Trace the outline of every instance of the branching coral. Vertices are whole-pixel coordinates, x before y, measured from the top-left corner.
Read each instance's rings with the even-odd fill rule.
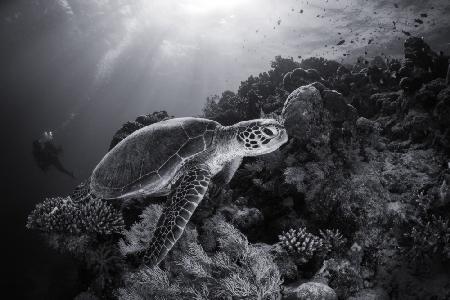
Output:
[[[81,214],[79,218],[82,224],[83,224],[82,228],[85,228],[86,232],[95,232],[101,234],[108,234],[117,233],[122,231],[124,227],[124,221],[121,212],[115,209],[110,205],[103,201],[94,200],[81,205],[79,214]]]
[[[337,254],[343,252],[343,246],[346,244],[347,240],[340,232],[338,229],[334,230],[327,229],[323,231],[319,230],[320,237],[322,238],[324,247],[327,253],[333,255],[333,254]]]
[[[298,229],[292,229],[279,235],[279,239],[282,246],[284,248],[300,262],[302,263],[306,263],[314,256],[317,251],[323,250],[324,244],[322,239],[308,232],[307,232],[305,228],[300,228]]]
[[[87,202],[75,203],[70,197],[64,198],[49,198],[37,205],[35,209],[28,217],[27,228],[39,230],[45,233],[48,242],[51,247],[61,252],[68,252],[84,264],[85,268],[93,277],[90,287],[97,295],[112,296],[110,292],[120,279],[120,274],[124,268],[123,257],[118,250],[113,234],[122,232],[124,228],[124,221],[121,213],[106,202],[99,200],[91,200]]]
[[[88,234],[100,234],[107,235],[121,232],[124,227],[124,222],[120,211],[117,210],[105,202],[97,200],[93,200],[81,203],[74,203],[70,197],[63,198],[58,196],[57,198],[50,198],[39,204],[36,207],[28,217],[27,228],[40,230],[49,233],[64,233],[73,235]]]

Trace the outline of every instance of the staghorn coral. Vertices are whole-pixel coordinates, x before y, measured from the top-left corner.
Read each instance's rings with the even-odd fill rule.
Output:
[[[51,198],[47,199],[41,203],[37,204],[35,208],[29,216],[26,225],[28,229],[37,229],[46,232],[65,232],[71,234],[78,234],[81,232],[81,228],[75,223],[77,222],[76,217],[73,213],[78,207],[71,201],[70,197],[64,198],[59,197],[55,198]]]
[[[91,234],[98,234],[107,235],[121,232],[124,227],[124,222],[121,213],[105,202],[97,200],[93,200],[83,203],[74,203],[70,197],[63,198],[59,197],[56,198],[50,198],[39,204],[36,207],[28,217],[27,228],[34,229],[49,233],[64,233],[72,235]]]
[[[292,229],[279,235],[279,239],[282,246],[301,263],[306,263],[314,256],[317,251],[321,251],[324,246],[323,240],[320,238],[308,232],[307,232],[305,228],[301,228],[297,229]]]
[[[81,205],[80,214],[80,219],[84,227],[87,232],[95,232],[101,234],[111,234],[120,232],[124,227],[124,222],[121,213],[115,209],[110,205],[103,201],[98,201],[93,200]]]

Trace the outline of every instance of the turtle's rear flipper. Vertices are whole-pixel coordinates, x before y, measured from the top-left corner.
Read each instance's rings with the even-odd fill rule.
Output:
[[[149,248],[142,253],[145,265],[153,266],[157,265],[162,261],[173,246],[180,237],[183,232],[186,225],[196,208],[203,198],[207,190],[211,178],[211,174],[207,166],[202,165],[198,166],[187,167],[179,180],[177,185],[167,202],[164,208],[161,216],[158,221],[157,226],[150,244]]]
[[[88,179],[78,185],[70,196],[73,202],[82,202],[87,201],[95,197],[90,191],[90,179]]]

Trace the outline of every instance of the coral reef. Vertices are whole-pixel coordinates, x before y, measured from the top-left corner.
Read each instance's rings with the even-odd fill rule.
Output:
[[[289,300],[305,299],[314,300],[337,300],[338,298],[334,290],[325,284],[318,282],[308,282],[302,284],[294,289],[289,291],[284,299]]]
[[[133,224],[129,229],[122,232],[124,237],[119,240],[119,245],[121,253],[125,255],[138,252],[148,247],[149,244],[154,231],[156,227],[156,223],[155,220],[158,220],[162,213],[162,206],[154,204],[149,206],[145,208],[139,217],[139,221]]]
[[[59,197],[55,198],[50,198],[37,205],[34,211],[29,215],[27,225],[28,229],[35,229],[50,233],[63,233],[72,235],[89,234],[96,234],[107,235],[115,233],[120,233],[124,227],[124,223],[121,212],[117,210],[105,202],[101,201],[90,201],[82,203],[76,203],[72,201],[70,197],[63,198]]]
[[[135,121],[130,121],[122,125],[122,126],[114,135],[110,144],[109,150],[111,149],[122,140],[129,135],[135,131],[141,128],[152,124],[161,121],[169,119],[174,117],[168,115],[167,111],[161,111],[157,112],[150,114],[137,117]]]
[[[341,299],[346,299],[353,294],[361,290],[363,286],[363,281],[358,271],[355,267],[350,261],[343,259],[331,259],[326,261],[321,271],[321,276],[326,279],[330,287],[334,289],[340,300]]]
[[[445,299],[450,295],[449,253],[450,177],[450,87],[447,82],[448,59],[431,51],[423,39],[411,37],[405,41],[405,59],[361,58],[352,66],[320,58],[310,58],[297,62],[290,58],[276,57],[268,71],[243,81],[237,92],[226,91],[221,95],[208,98],[202,115],[226,125],[263,115],[284,119],[291,140],[278,151],[256,158],[246,158],[229,185],[221,188],[213,186],[199,205],[182,237],[158,268],[149,269],[134,258],[134,254],[148,245],[161,209],[152,199],[145,199],[126,211],[130,225],[125,228],[123,218],[112,206],[99,200],[76,204],[69,198],[51,198],[38,205],[29,218],[28,227],[41,230],[54,248],[71,253],[82,261],[92,275],[91,283],[84,286],[86,291],[78,297],[137,299],[304,299]],[[164,111],[125,124],[114,136],[111,146],[141,127],[169,117]],[[105,274],[105,280],[95,281],[95,274]],[[91,257],[98,263],[89,263]]]
[[[404,220],[405,226],[411,228],[404,233],[405,239],[402,244],[407,256],[421,267],[429,263],[433,260],[450,261],[450,227],[449,220],[446,215],[442,216],[438,215],[433,212],[433,205],[437,205],[428,197],[426,197],[423,193],[419,193],[416,199],[416,203],[418,208],[415,215],[411,215],[409,218]]]
[[[214,235],[210,237],[216,239],[217,245],[217,251],[207,253],[198,241],[198,235],[195,229],[188,228],[177,245],[170,258],[164,262],[164,269],[157,267],[153,268],[143,267],[136,271],[125,274],[125,285],[118,290],[119,299],[231,299],[275,299],[279,293],[282,281],[276,265],[270,253],[263,247],[249,244],[246,237],[221,217],[217,215],[210,219],[213,224]]]
[[[306,263],[313,257],[315,253],[321,251],[324,247],[323,241],[318,237],[306,231],[306,228],[301,228],[297,229],[291,229],[287,232],[283,232],[279,237],[280,242],[283,247],[299,261],[302,263]]]

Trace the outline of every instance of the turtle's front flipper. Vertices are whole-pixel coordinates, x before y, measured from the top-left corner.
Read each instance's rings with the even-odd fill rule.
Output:
[[[225,165],[221,171],[213,178],[213,181],[216,185],[223,186],[229,183],[233,177],[235,173],[241,164],[243,159],[243,157],[238,157],[225,164]]]
[[[209,190],[209,196],[213,199],[220,195],[221,191],[222,191],[224,186],[225,186],[230,182],[234,175],[237,170],[241,164],[243,158],[242,157],[238,157],[225,164],[225,165],[221,171],[212,178],[213,186],[212,184],[212,189]]]
[[[207,190],[211,178],[211,174],[207,166],[203,165],[188,167],[184,169],[184,173],[180,178],[176,187],[172,193],[165,206],[162,214],[158,221],[154,235],[147,250],[143,253],[144,261],[147,265],[152,266],[158,265],[164,258],[182,234],[185,227],[197,206],[203,198]]]

